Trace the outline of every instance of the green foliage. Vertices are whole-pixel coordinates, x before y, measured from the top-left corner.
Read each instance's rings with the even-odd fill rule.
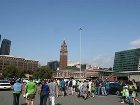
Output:
[[[12,78],[16,78],[14,77],[19,78],[24,77],[24,71],[19,69],[20,68],[16,68],[15,66],[7,66],[2,72],[3,76],[7,78],[7,77]]]
[[[41,66],[38,70],[33,73],[33,77],[39,79],[50,79],[52,76],[52,70],[47,66]]]

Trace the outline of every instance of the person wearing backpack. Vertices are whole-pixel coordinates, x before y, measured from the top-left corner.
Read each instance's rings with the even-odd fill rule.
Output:
[[[41,85],[40,98],[40,105],[46,105],[48,97],[49,97],[49,94],[50,90],[48,85],[47,84],[45,80],[42,80]]]
[[[15,84],[14,82],[13,89],[13,105],[19,105],[19,98],[21,93],[22,87],[22,86],[19,79],[15,81],[17,82]]]

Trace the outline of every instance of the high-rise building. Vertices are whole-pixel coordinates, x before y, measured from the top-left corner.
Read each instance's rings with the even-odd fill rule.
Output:
[[[1,40],[1,33],[0,35],[0,42]]]
[[[140,48],[136,48],[138,49],[125,50],[125,51],[116,52],[115,55],[114,63],[113,67],[113,71],[118,71],[116,72],[123,71],[136,71],[140,70]]]
[[[67,66],[68,54],[66,41],[64,40],[61,45],[60,54],[60,65],[59,63],[60,70],[62,70],[66,68]]]
[[[46,64],[54,71],[56,71],[57,70],[59,66],[59,62],[57,61],[51,61]]]
[[[11,41],[7,39],[3,39],[1,44],[0,55],[10,55],[10,51]]]

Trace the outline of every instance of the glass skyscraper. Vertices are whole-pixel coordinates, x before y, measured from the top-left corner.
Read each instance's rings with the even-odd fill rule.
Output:
[[[59,62],[57,61],[51,61],[46,64],[54,71],[56,71],[59,66]]]
[[[136,71],[140,70],[140,48],[135,49],[128,50],[117,52],[115,53],[115,57],[114,61],[113,70],[114,72],[129,71]]]
[[[10,51],[11,41],[7,39],[3,39],[1,45],[0,51],[0,55],[10,55]]]

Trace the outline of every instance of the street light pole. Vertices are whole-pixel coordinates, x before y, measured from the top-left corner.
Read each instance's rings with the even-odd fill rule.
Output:
[[[80,80],[81,78],[81,36],[82,28],[80,28]]]

